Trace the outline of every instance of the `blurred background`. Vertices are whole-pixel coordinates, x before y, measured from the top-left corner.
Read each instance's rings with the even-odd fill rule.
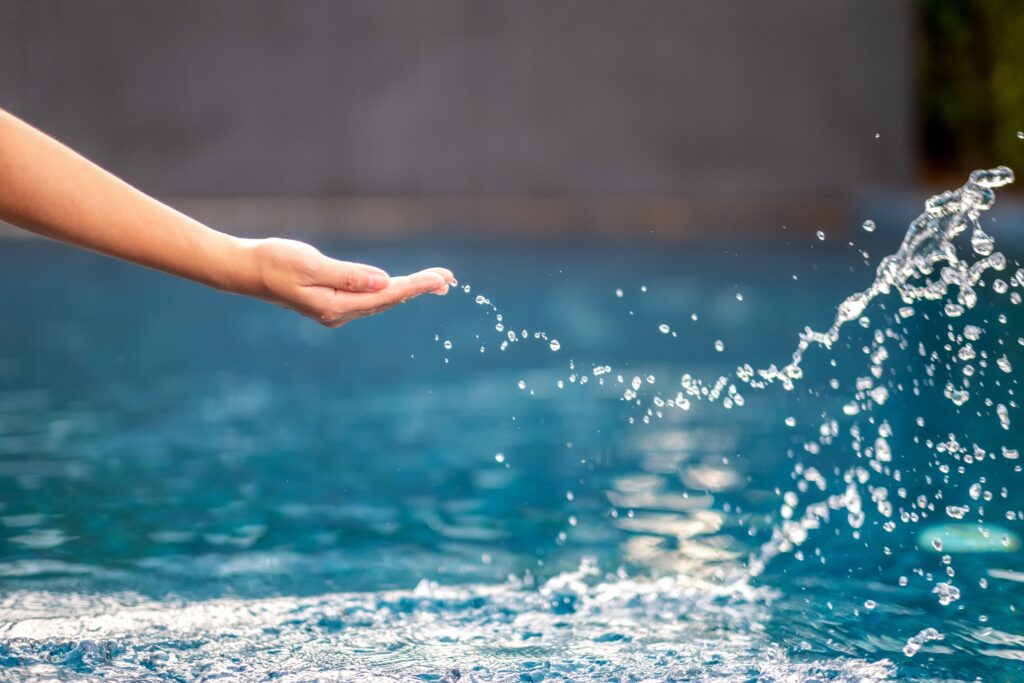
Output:
[[[310,0],[294,4],[269,0],[34,0],[0,0],[0,103],[143,189],[216,226],[251,235],[288,232],[379,238],[436,235],[595,236],[631,239],[780,239],[893,215],[899,228],[921,207],[922,191],[957,186],[974,167],[1002,164],[1024,169],[1024,40],[1024,6],[1013,0],[776,0],[772,2],[651,0],[641,12],[625,0],[529,0],[408,2],[404,0]]]

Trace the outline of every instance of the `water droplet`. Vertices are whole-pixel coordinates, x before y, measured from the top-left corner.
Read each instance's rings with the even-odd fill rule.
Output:
[[[863,229],[868,232],[872,232],[876,229],[876,225],[874,221],[870,219],[866,219],[862,224]]]
[[[717,352],[721,352],[724,351],[725,345],[724,347],[724,342],[721,340],[716,340],[714,343],[714,347]]]
[[[444,348],[447,350],[451,350],[453,346],[452,342],[449,340],[445,340],[443,343]]]
[[[892,458],[890,446],[884,438],[880,437],[875,441],[875,456],[878,461],[883,462],[891,462]]]
[[[494,457],[495,461],[499,463],[504,463],[505,461],[505,455],[502,453],[497,453]]]
[[[824,241],[826,237],[825,233],[820,230],[815,233],[817,237],[820,241]]]
[[[796,424],[796,420],[794,417],[790,416],[785,418],[785,424],[789,427],[793,428]]]
[[[551,350],[557,352],[560,348],[560,344],[557,340],[553,339],[552,341],[551,339],[549,346]]]
[[[988,256],[993,252],[994,246],[994,239],[986,233],[980,227],[976,227],[972,233],[971,242],[972,249],[978,254],[982,256]]]
[[[969,512],[970,508],[967,506],[958,506],[952,505],[946,507],[946,514],[953,519],[961,520]]]
[[[620,288],[619,288],[615,290],[615,296],[618,298],[622,298],[624,295],[624,291]]]
[[[903,649],[904,656],[913,657],[919,652],[924,644],[933,640],[943,640],[944,636],[935,629],[930,627],[922,630],[916,635],[909,638]]]
[[[663,323],[658,326],[659,331],[663,334],[669,334],[671,330],[670,326],[667,324]]]

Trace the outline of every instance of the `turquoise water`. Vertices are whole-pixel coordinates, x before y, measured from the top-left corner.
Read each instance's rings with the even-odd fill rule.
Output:
[[[1024,597],[1016,462],[1001,456],[970,460],[938,446],[953,432],[961,443],[1016,446],[1017,422],[1002,430],[984,393],[1012,404],[1015,374],[990,372],[969,403],[960,407],[943,396],[945,360],[927,374],[917,344],[949,356],[944,301],[922,301],[900,325],[906,348],[892,343],[881,385],[894,387],[889,400],[846,414],[851,388],[864,373],[874,328],[853,324],[831,351],[809,349],[795,389],[744,390],[743,408],[697,402],[689,409],[648,413],[651,403],[622,400],[633,376],[673,386],[684,371],[705,378],[789,360],[798,330],[830,325],[839,301],[870,284],[880,255],[894,251],[903,230],[881,228],[808,243],[732,246],[322,245],[325,251],[399,270],[434,262],[448,264],[473,291],[427,299],[335,332],[279,310],[52,245],[7,242],[0,258],[0,679],[235,680],[641,681],[646,680],[1017,680],[1024,664],[1024,635],[1017,606]],[[843,473],[866,460],[845,435],[854,423],[873,428],[891,424],[892,501],[919,516],[888,531],[865,486],[864,521],[851,527],[847,509],[836,505],[799,546],[774,554],[757,577],[746,571],[787,517],[846,489]],[[985,327],[973,348],[1023,365],[1019,309],[1006,297],[980,287],[978,304],[955,321]],[[500,352],[493,311],[473,300],[480,293],[496,304],[507,327],[530,336]],[[900,304],[880,301],[867,313],[881,322]],[[935,587],[949,581],[960,597],[942,605]],[[962,520],[946,515],[944,506],[970,506]],[[907,642],[922,633],[920,650],[907,657]]]

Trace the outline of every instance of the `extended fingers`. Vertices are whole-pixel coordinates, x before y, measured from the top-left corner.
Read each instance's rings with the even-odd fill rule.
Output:
[[[432,269],[428,269],[406,276],[392,278],[388,287],[384,290],[358,297],[367,301],[371,308],[376,308],[382,306],[392,306],[423,294],[432,293],[443,293],[447,291],[447,281],[444,275]]]
[[[429,269],[410,275],[390,278],[389,285],[383,290],[375,292],[348,292],[328,287],[311,287],[305,288],[303,309],[307,315],[326,325],[339,326],[353,319],[378,313],[423,294],[431,293],[444,294],[448,286],[445,274]]]

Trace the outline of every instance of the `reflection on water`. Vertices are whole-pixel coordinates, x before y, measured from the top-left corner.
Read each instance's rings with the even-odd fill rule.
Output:
[[[1019,546],[956,546],[963,529],[941,530],[944,552],[919,543],[916,527],[886,531],[870,517],[853,539],[842,512],[823,519],[797,553],[781,554],[755,582],[745,577],[748,559],[770,538],[791,491],[814,501],[856,455],[840,444],[809,459],[804,442],[834,398],[828,385],[808,355],[806,391],[751,393],[742,412],[694,409],[635,426],[619,389],[592,380],[557,388],[571,353],[581,369],[605,361],[642,378],[679,366],[713,377],[735,356],[769,361],[788,351],[789,332],[822,313],[866,271],[848,273],[845,253],[818,253],[820,281],[796,286],[777,275],[807,264],[730,256],[643,251],[534,254],[502,248],[502,258],[527,265],[512,280],[490,281],[480,267],[494,256],[455,251],[444,260],[502,304],[507,320],[529,319],[541,329],[557,330],[560,351],[521,344],[505,354],[479,353],[480,309],[469,296],[431,301],[332,335],[268,307],[230,299],[114,264],[106,282],[82,275],[98,261],[35,245],[18,245],[3,255],[0,347],[0,433],[0,663],[26,678],[201,679],[449,680],[871,680],[1011,678],[1024,650],[1016,603],[1024,593]],[[891,449],[911,501],[937,474],[931,449],[898,429],[923,414],[938,424],[959,419],[980,439],[999,426],[892,399],[871,416],[894,425]],[[966,486],[946,487],[945,505],[986,505],[1011,535],[1020,532],[995,462],[970,463],[986,481],[975,500]],[[932,590],[944,577],[947,553],[955,553],[961,600],[942,607]],[[614,272],[641,272],[649,292],[616,297],[606,280]],[[26,271],[76,279],[79,287],[18,289]],[[666,291],[686,309],[664,335]],[[793,302],[787,312],[748,305],[761,295]],[[930,627],[942,633],[906,657],[907,642]],[[399,263],[409,255],[395,252],[366,260]],[[550,304],[534,283],[549,281],[555,293]],[[842,360],[864,356],[856,346],[836,352]],[[742,275],[746,302],[735,299],[733,284]],[[159,312],[139,305],[139,299],[164,301]]]

